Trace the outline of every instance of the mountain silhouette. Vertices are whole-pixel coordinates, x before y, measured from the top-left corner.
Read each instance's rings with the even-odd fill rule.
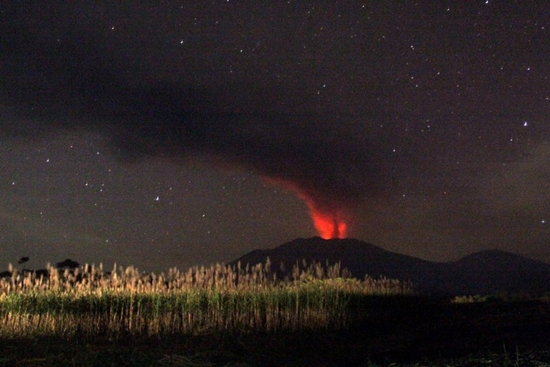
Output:
[[[280,270],[280,264],[284,263],[284,268],[291,269],[297,263],[301,263],[303,259],[308,263],[316,262],[333,264],[340,261],[342,268],[347,268],[355,278],[362,278],[366,275],[375,278],[383,277],[411,281],[421,293],[436,295],[467,295],[514,294],[537,295],[550,292],[550,264],[530,259],[508,252],[497,250],[483,251],[469,255],[457,261],[442,263],[429,261],[389,251],[368,243],[351,238],[326,240],[318,237],[304,239],[299,238],[272,249],[262,250],[255,250],[231,262],[230,265],[236,265],[240,262],[241,266],[263,264],[269,256],[274,271]]]

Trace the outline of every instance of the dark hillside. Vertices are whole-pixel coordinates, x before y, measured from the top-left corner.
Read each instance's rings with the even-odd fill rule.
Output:
[[[467,256],[455,262],[437,263],[385,250],[377,246],[354,239],[337,239],[327,240],[317,237],[303,239],[296,239],[272,249],[262,250],[255,250],[230,263],[234,265],[240,262],[242,266],[263,263],[269,257],[275,272],[283,262],[285,269],[291,269],[293,265],[304,260],[309,263],[315,261],[332,264],[340,262],[343,268],[347,268],[354,277],[362,278],[366,275],[376,278],[383,277],[412,281],[422,293],[453,295],[506,293],[521,294],[540,294],[550,292],[550,265],[514,254],[498,250],[484,251]]]

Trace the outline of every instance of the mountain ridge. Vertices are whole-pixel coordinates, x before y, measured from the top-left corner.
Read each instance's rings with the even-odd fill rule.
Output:
[[[412,281],[421,293],[437,295],[459,295],[504,293],[513,294],[531,294],[536,295],[550,293],[550,264],[502,250],[486,250],[470,254],[456,261],[444,262],[435,262],[393,252],[363,241],[351,238],[326,240],[319,237],[298,238],[271,249],[254,250],[229,263],[231,265],[240,265],[263,263],[269,257],[274,270],[278,269],[282,262],[288,270],[295,264],[304,260],[309,263],[315,261],[332,264],[340,262],[342,267],[348,269],[355,278],[362,278],[367,274],[373,278],[384,277]]]

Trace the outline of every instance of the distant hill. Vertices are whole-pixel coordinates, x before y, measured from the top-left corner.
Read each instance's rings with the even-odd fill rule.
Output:
[[[550,293],[550,264],[526,258],[516,254],[499,250],[489,250],[475,253],[449,264],[465,283],[462,284],[464,290],[473,289],[476,293],[483,294],[498,292],[521,293],[530,293],[535,294]]]
[[[350,271],[354,277],[362,278],[367,274],[374,278],[382,276],[389,278],[412,281],[423,294],[457,295],[492,294],[498,293],[519,294],[537,294],[550,293],[550,264],[530,259],[511,253],[498,250],[484,251],[472,254],[454,262],[441,263],[429,261],[385,250],[374,245],[355,239],[337,239],[325,240],[319,237],[304,239],[300,238],[271,249],[263,250],[255,250],[230,263],[235,266],[239,261],[242,266],[264,263],[269,256],[274,271],[279,269],[282,262],[287,270],[298,262],[305,260],[309,263],[316,261],[324,264],[327,260],[331,264],[338,262]]]

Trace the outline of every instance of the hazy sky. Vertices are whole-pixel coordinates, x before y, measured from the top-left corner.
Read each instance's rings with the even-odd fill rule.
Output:
[[[0,4],[0,268],[24,255],[32,258],[27,266],[36,268],[68,258],[81,262],[133,264],[147,271],[232,260],[253,249],[273,247],[298,237],[308,237],[318,234],[309,216],[312,211],[347,228],[346,234],[393,251],[444,262],[483,249],[499,248],[550,262],[550,3],[515,1],[436,2],[432,1],[99,1],[5,1]]]

